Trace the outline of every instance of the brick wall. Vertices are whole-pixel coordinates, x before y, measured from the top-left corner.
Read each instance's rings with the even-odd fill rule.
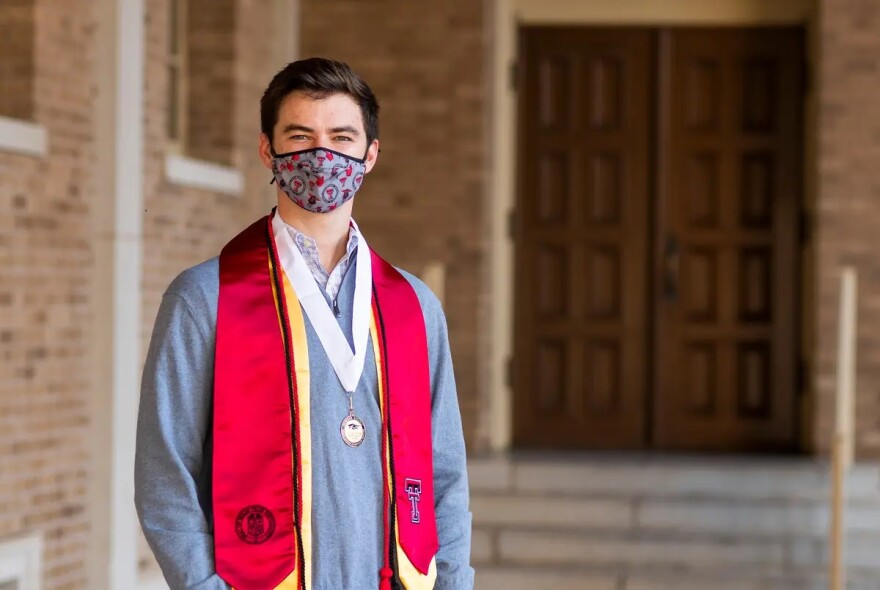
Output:
[[[267,212],[264,199],[271,176],[256,157],[259,132],[259,98],[276,69],[273,59],[273,38],[265,33],[272,25],[272,0],[241,0],[219,3],[224,7],[233,10],[234,26],[229,33],[229,21],[222,17],[216,24],[225,28],[234,45],[222,54],[238,56],[234,64],[227,63],[225,57],[214,64],[220,71],[231,70],[233,84],[215,96],[210,94],[210,83],[205,88],[202,100],[194,102],[190,121],[208,121],[198,113],[200,106],[211,116],[211,127],[225,129],[221,134],[200,135],[205,129],[198,125],[192,127],[192,145],[204,145],[206,151],[187,152],[189,156],[231,162],[245,174],[246,195],[240,197],[230,196],[174,185],[165,180],[163,163],[166,151],[167,77],[165,66],[168,47],[168,0],[147,0],[147,12],[145,97],[146,103],[145,158],[144,251],[142,349],[145,353],[162,293],[173,278],[184,269],[219,254],[221,247],[259,216]],[[140,539],[139,554],[141,575],[150,575],[157,567],[145,541]],[[217,39],[208,34],[191,39],[191,43],[204,42],[207,47],[213,46]],[[226,120],[216,118],[218,112],[212,104],[219,101],[226,102]],[[222,141],[223,132],[229,137]]]
[[[34,0],[3,0],[0,4],[0,115],[19,119],[30,120],[34,113]]]
[[[876,238],[880,215],[880,103],[878,96],[880,82],[880,4],[876,0],[821,0],[822,17],[820,35],[821,51],[819,123],[819,193],[817,205],[817,360],[815,372],[818,408],[814,432],[816,447],[828,449],[834,417],[835,353],[840,266],[854,263],[859,273],[857,412],[857,444],[861,457],[880,458],[880,338],[877,334],[880,323],[880,260]]]
[[[224,123],[232,120],[235,107],[235,62],[236,56],[235,33],[235,2],[231,0],[190,0],[188,4],[187,29],[187,68],[189,73],[187,88],[187,108],[186,154],[194,158],[230,165],[235,137],[234,126]]]
[[[93,155],[94,22],[90,0],[36,3],[34,41],[0,52],[0,60],[33,60],[32,90],[12,93],[31,105],[15,112],[47,126],[50,156],[38,159],[0,152],[0,378],[0,539],[35,532],[45,535],[45,589],[85,589],[88,524],[85,513],[89,425],[89,329],[97,313],[91,300]],[[302,0],[302,55],[325,55],[346,60],[370,82],[382,102],[382,156],[357,200],[356,214],[374,246],[397,264],[416,272],[433,260],[447,264],[446,304],[466,432],[471,449],[480,447],[485,436],[476,426],[482,406],[480,331],[486,286],[480,284],[487,247],[484,234],[485,170],[483,3],[465,0],[429,4],[387,0],[382,10],[357,0],[324,3]],[[818,405],[814,436],[817,447],[826,448],[832,421],[838,273],[841,263],[856,263],[860,272],[860,299],[858,435],[862,457],[880,457],[880,342],[871,329],[880,322],[880,261],[872,244],[880,214],[880,53],[880,7],[875,0],[822,0],[820,91],[819,188],[816,237],[817,343],[815,372]],[[247,196],[232,197],[171,185],[164,178],[166,100],[167,0],[147,0],[145,192],[142,342],[145,350],[162,291],[179,270],[212,256],[237,231],[263,210],[268,175],[255,157],[259,95],[277,67],[272,58],[271,0],[238,0],[235,5],[231,138],[224,147],[231,163],[245,172]],[[141,566],[144,573],[154,570],[148,550],[141,544]],[[0,12],[20,4],[20,0],[3,0]],[[5,85],[28,70],[18,68],[16,77],[0,74]],[[0,45],[11,41],[3,28]]]
[[[0,35],[0,59],[34,63],[32,82],[17,86],[28,69],[0,72],[0,79],[15,86],[21,105],[32,104],[32,112],[16,111],[16,115],[32,117],[47,128],[50,154],[44,158],[18,156],[0,151],[0,382],[0,539],[42,532],[44,539],[44,589],[55,590],[84,588],[89,525],[86,517],[89,421],[88,411],[90,331],[95,315],[91,299],[93,254],[89,229],[92,212],[93,156],[94,141],[92,105],[95,24],[87,0],[64,2],[37,2],[33,15],[38,25],[30,42],[19,37],[23,30],[14,31],[15,48],[9,48],[5,28]],[[1,13],[11,4],[5,0],[0,5]]]
[[[464,426],[469,449],[473,450],[485,444],[478,425],[484,392],[479,365],[488,359],[482,355],[480,331],[486,329],[479,311],[488,286],[480,282],[487,250],[483,208],[486,201],[484,101],[484,25],[483,2],[470,0],[425,3],[408,0],[388,0],[380,5],[359,0],[318,1],[301,0],[301,56],[322,56],[340,59],[350,64],[372,87],[381,105],[380,125],[381,157],[356,198],[355,214],[372,246],[394,263],[417,274],[428,262],[439,261],[447,267],[445,303]]]

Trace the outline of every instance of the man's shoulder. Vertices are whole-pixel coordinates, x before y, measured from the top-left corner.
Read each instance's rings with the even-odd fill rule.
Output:
[[[183,271],[172,281],[166,291],[166,295],[175,296],[182,299],[193,309],[206,307],[210,309],[215,308],[219,292],[219,258],[215,257]]]
[[[442,306],[437,296],[426,283],[411,273],[398,267],[394,267],[410,284],[418,297],[423,313],[427,321],[438,321],[444,317]]]

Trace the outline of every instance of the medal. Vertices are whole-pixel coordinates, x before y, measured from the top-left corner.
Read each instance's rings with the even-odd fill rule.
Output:
[[[372,271],[369,247],[355,223],[351,221],[351,229],[358,237],[356,276],[352,323],[353,347],[349,345],[348,341],[322,294],[303,257],[276,210],[272,221],[280,264],[292,284],[306,315],[310,320],[342,386],[349,398],[349,412],[340,425],[340,432],[344,443],[350,447],[358,447],[365,438],[364,422],[354,414],[352,400],[362,373],[369,339],[372,287]]]
[[[353,409],[352,395],[349,395],[349,414],[343,420],[340,427],[340,431],[343,441],[350,447],[357,447],[362,443],[365,437],[365,427],[362,421],[354,414]]]

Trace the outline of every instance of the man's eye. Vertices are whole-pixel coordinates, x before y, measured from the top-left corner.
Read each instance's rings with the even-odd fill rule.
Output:
[[[345,136],[338,136],[334,139],[337,141],[341,141],[350,142],[353,140],[349,137]]]
[[[308,138],[308,137],[304,135],[294,135],[290,136],[290,139],[298,141],[305,140],[309,139]]]

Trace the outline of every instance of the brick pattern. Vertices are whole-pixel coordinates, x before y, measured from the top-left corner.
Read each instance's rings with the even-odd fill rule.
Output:
[[[32,120],[34,113],[34,17],[35,11],[34,0],[4,0],[0,5],[0,115],[17,119]]]
[[[187,20],[187,123],[185,152],[189,157],[225,164],[231,163],[235,132],[232,122],[235,110],[235,62],[236,56],[235,33],[235,2],[231,0],[189,0]]]
[[[16,28],[7,36],[6,19],[0,37],[0,63],[34,64],[0,71],[0,103],[7,107],[9,98],[24,99],[11,115],[38,120],[49,132],[49,155],[43,159],[0,152],[0,389],[0,538],[38,533],[44,535],[44,588],[51,590],[85,589],[89,526],[86,513],[90,431],[89,394],[92,383],[88,370],[92,326],[96,313],[91,301],[92,237],[89,232],[92,209],[94,135],[92,105],[94,82],[94,19],[87,2],[25,2],[4,0],[0,5],[4,19],[15,12]]]
[[[813,433],[814,443],[819,450],[829,448],[834,420],[837,326],[837,313],[840,267],[845,264],[854,264],[859,272],[857,410],[857,449],[861,458],[880,458],[880,339],[876,334],[880,319],[880,261],[876,249],[877,226],[880,214],[880,102],[877,98],[880,76],[880,6],[876,0],[822,0],[820,4],[822,17],[820,32],[821,51],[819,111],[819,155],[816,248],[816,287],[817,339],[815,381],[817,407]]]
[[[220,249],[241,230],[266,211],[264,199],[271,176],[257,159],[257,140],[259,133],[258,100],[274,72],[272,39],[265,31],[270,22],[272,0],[241,0],[219,3],[222,8],[233,8],[234,28],[222,19],[216,22],[235,32],[231,48],[225,52],[237,57],[232,69],[234,77],[230,93],[194,102],[194,108],[202,105],[211,116],[212,126],[217,127],[216,112],[210,104],[222,101],[231,109],[226,126],[229,137],[225,160],[243,171],[247,190],[243,197],[228,196],[174,185],[165,180],[163,165],[167,144],[167,113],[168,79],[165,67],[168,45],[169,0],[147,0],[145,102],[145,186],[142,350],[145,354],[161,297],[170,281],[182,270],[219,254]],[[141,576],[147,576],[157,572],[157,567],[145,540],[139,540],[139,561]],[[220,135],[206,135],[205,145],[217,149]],[[208,152],[187,155],[218,160]],[[230,66],[221,60],[216,64],[221,72]],[[192,137],[194,145],[201,144],[203,137]]]
[[[301,56],[328,56],[347,62],[371,85],[381,104],[380,129],[381,157],[356,198],[355,215],[372,246],[395,264],[416,273],[434,260],[447,266],[445,304],[466,438],[470,451],[482,447],[487,439],[478,426],[485,393],[480,366],[486,364],[481,334],[486,332],[482,311],[489,284],[481,280],[488,249],[486,222],[486,163],[484,109],[487,93],[484,83],[484,3],[470,0],[425,3],[406,0],[388,0],[380,7],[357,0],[339,0],[331,3],[314,0],[301,0]]]

